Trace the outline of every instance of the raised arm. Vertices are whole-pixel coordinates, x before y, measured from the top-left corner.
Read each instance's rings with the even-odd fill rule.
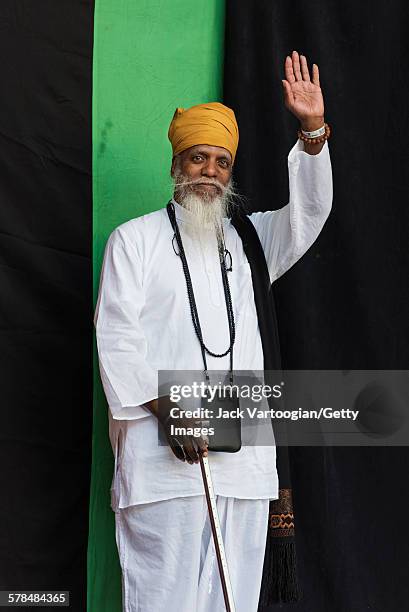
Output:
[[[296,263],[315,241],[322,229],[331,209],[333,196],[332,175],[328,144],[324,144],[322,151],[316,155],[309,155],[303,149],[303,142],[298,140],[290,151],[288,158],[289,190],[289,203],[279,210],[253,213],[249,216],[257,231],[266,257],[271,283],[283,275],[292,265]]]
[[[332,172],[328,142],[318,144],[304,143],[299,138],[288,155],[289,193],[289,203],[280,210],[254,213],[249,216],[257,231],[264,250],[272,283],[300,259],[318,237],[331,210],[333,195]],[[313,65],[313,82],[310,81],[307,60],[294,51],[291,59],[288,55],[285,61],[285,71],[287,79],[283,80],[284,100],[287,108],[299,119],[302,129],[310,131],[317,129],[324,124],[324,106],[322,93],[319,83],[318,65]]]

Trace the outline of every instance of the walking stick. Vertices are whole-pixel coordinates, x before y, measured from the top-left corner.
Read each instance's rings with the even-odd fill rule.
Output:
[[[213,487],[209,463],[207,457],[203,457],[199,452],[200,464],[205,491],[209,515],[216,554],[222,587],[226,610],[228,612],[235,612],[235,607],[230,579],[221,531],[220,524]]]

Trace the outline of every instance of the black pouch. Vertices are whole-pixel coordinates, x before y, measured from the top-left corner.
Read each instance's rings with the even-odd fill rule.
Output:
[[[201,407],[208,409],[211,415],[202,425],[213,429],[214,433],[208,436],[208,450],[215,452],[228,452],[232,453],[237,452],[241,449],[242,442],[241,433],[241,423],[239,401],[237,394],[226,392],[226,388],[229,384],[226,379],[224,386],[218,388],[213,400],[207,391]],[[225,416],[219,418],[220,414]]]

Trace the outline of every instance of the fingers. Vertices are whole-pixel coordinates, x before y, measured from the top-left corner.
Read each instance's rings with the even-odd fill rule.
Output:
[[[186,461],[190,464],[199,463],[199,457],[200,453],[204,457],[208,457],[208,444],[203,438],[192,438],[188,436],[180,436],[177,438],[172,436],[170,445],[171,449],[177,458],[183,461]]]
[[[299,81],[303,80],[300,68],[300,62],[299,55],[297,51],[293,51],[292,53],[292,57],[293,69],[295,76],[296,80]]]
[[[312,81],[315,85],[320,86],[319,75],[319,70],[317,65],[315,64],[313,64],[312,69]]]
[[[282,80],[283,87],[284,91],[284,97],[285,103],[287,106],[291,106],[294,102],[294,96],[292,91],[291,86],[286,80]]]
[[[199,456],[201,453],[204,457],[208,457],[208,450],[207,448],[208,444],[202,437],[194,438],[188,437],[185,442],[183,446],[186,454],[186,458],[189,463],[199,463]]]
[[[198,449],[199,454],[202,454],[204,457],[208,456],[208,439],[204,439],[200,437],[200,438],[195,439]]]
[[[171,438],[170,444],[169,444],[172,451],[178,460],[185,461],[185,453],[182,446],[177,438]]]
[[[286,78],[289,84],[291,84],[297,81],[311,81],[311,79],[306,56],[300,55],[297,51],[293,50],[291,56],[286,56],[284,69]],[[319,74],[317,65],[313,63],[312,70],[312,81],[314,84],[319,85]]]
[[[305,56],[300,54],[301,72],[303,80],[308,81],[310,81],[310,76],[307,61]]]
[[[186,459],[190,464],[199,462],[199,456],[195,447],[191,439],[192,438],[186,437],[184,440],[183,447],[186,455]]]
[[[294,83],[296,80],[294,74],[293,68],[293,64],[292,60],[290,56],[287,56],[285,62],[285,74],[286,78],[289,83]]]

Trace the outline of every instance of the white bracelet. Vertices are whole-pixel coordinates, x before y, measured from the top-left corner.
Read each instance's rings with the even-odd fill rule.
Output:
[[[308,138],[314,138],[319,137],[325,134],[325,125],[322,126],[322,127],[316,130],[312,131],[307,131],[301,130],[304,135]]]

